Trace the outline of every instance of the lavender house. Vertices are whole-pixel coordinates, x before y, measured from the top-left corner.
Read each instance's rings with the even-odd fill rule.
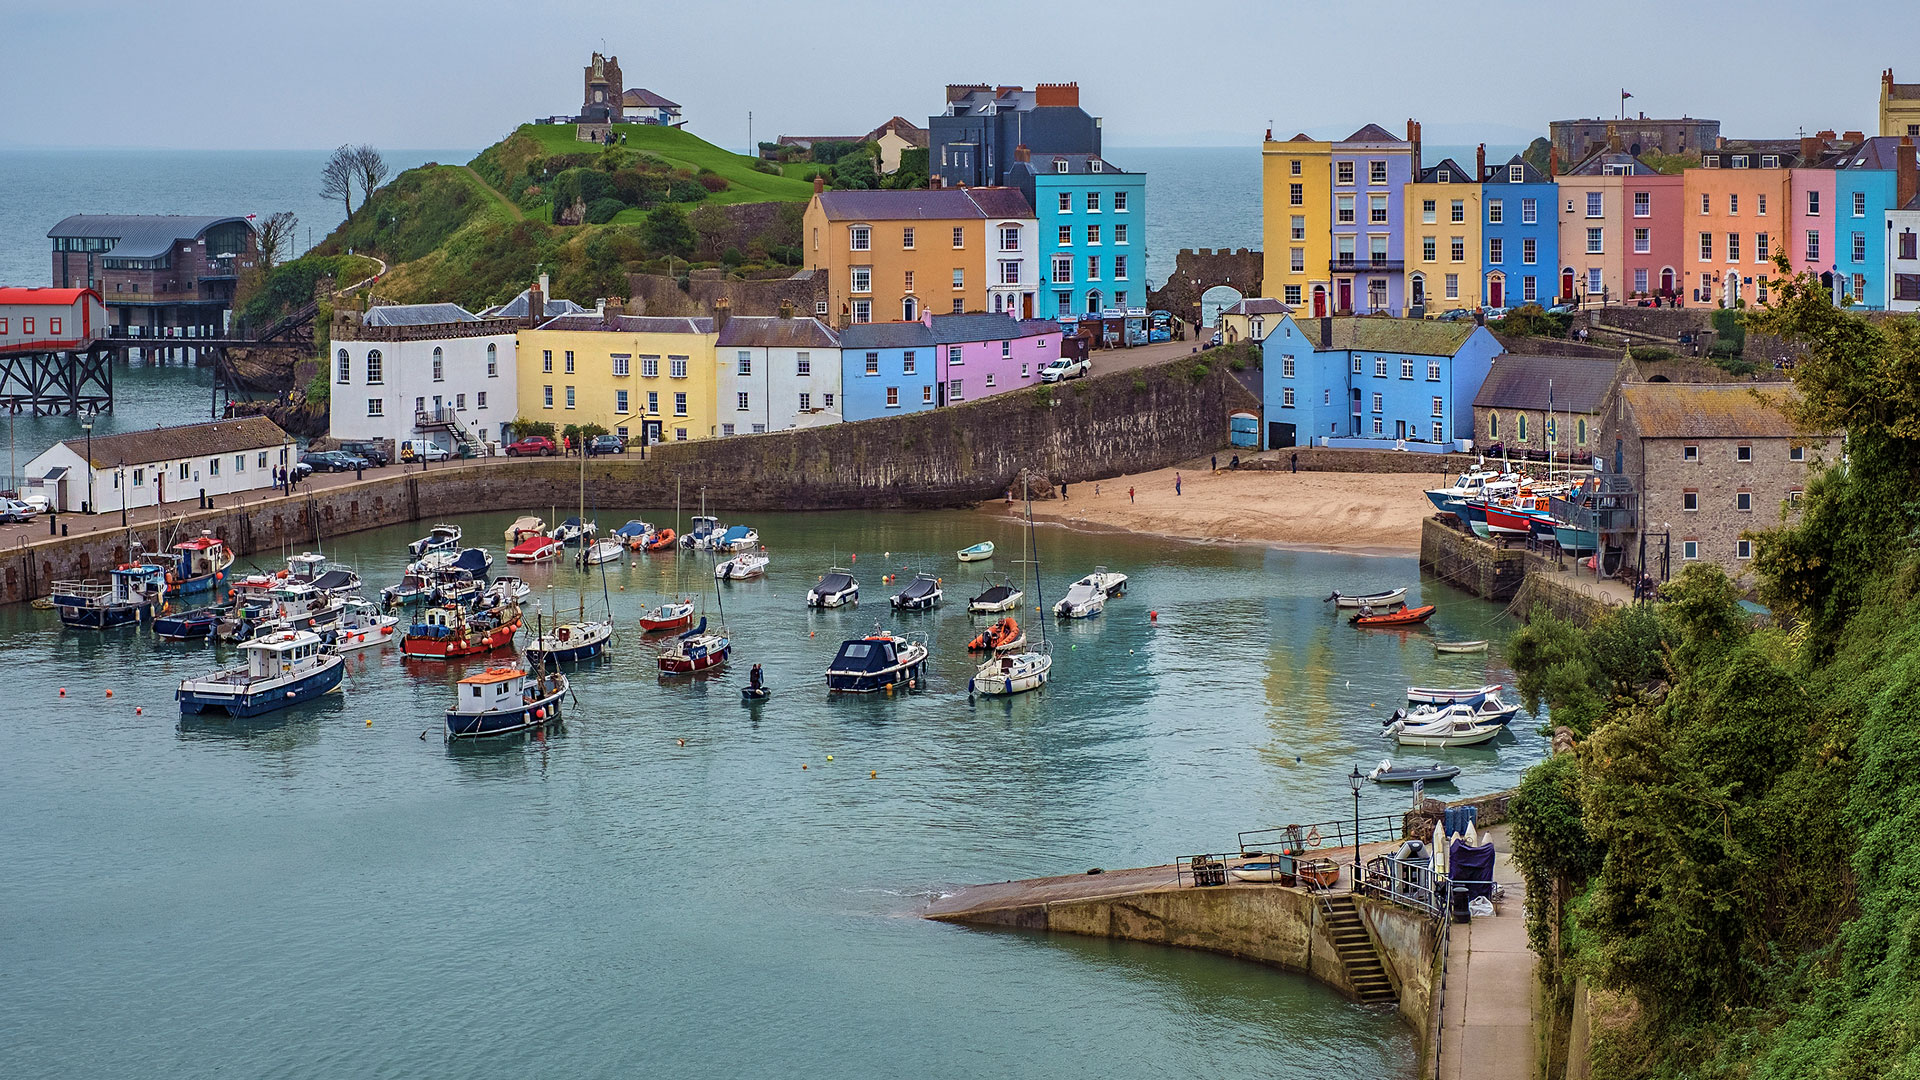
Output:
[[[1019,388],[1038,385],[1041,368],[1060,355],[1060,323],[1039,319],[1019,320],[1005,314],[928,315],[938,373],[943,389],[941,404],[955,404]]]
[[[1332,146],[1331,229],[1333,255],[1328,273],[1332,281],[1336,314],[1404,313],[1404,187],[1413,180],[1418,168],[1419,124],[1409,120],[1407,140],[1398,139],[1379,126],[1370,123]]]

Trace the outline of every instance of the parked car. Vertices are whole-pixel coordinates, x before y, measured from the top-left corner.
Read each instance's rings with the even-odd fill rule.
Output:
[[[1483,316],[1486,321],[1491,321],[1508,317],[1511,313],[1512,308],[1504,307],[1489,307],[1484,309]]]
[[[315,470],[313,466],[302,460],[294,463],[291,470],[293,480],[297,482],[305,480],[312,475]]]
[[[1052,361],[1041,370],[1040,375],[1042,381],[1048,383],[1085,376],[1090,373],[1091,367],[1090,360],[1062,357]]]
[[[1470,310],[1462,308],[1445,311],[1434,317],[1436,321],[1451,322],[1471,319],[1473,314]]]
[[[1222,335],[1220,331],[1215,331],[1207,340],[1204,347],[1208,348],[1217,347],[1222,344]]]
[[[602,434],[594,437],[587,446],[587,453],[591,456],[603,454],[622,454],[626,452],[626,443],[616,434]]]
[[[363,441],[348,441],[341,443],[338,449],[342,452],[359,456],[368,462],[370,467],[380,467],[390,464],[390,457],[377,444]]]
[[[367,467],[367,462],[365,458],[335,450],[309,453],[301,457],[300,464],[307,465],[312,471],[343,472]]]
[[[1560,303],[1547,308],[1547,313],[1552,314],[1572,314],[1575,309],[1573,304],[1569,303]]]
[[[32,521],[36,513],[35,508],[24,501],[13,499],[0,499],[0,523],[12,524]]]
[[[505,450],[506,456],[552,456],[557,453],[557,448],[553,440],[545,436],[534,435],[523,438],[506,446]]]
[[[28,494],[18,497],[18,501],[22,502],[37,513],[46,513],[50,511],[52,506],[51,498],[42,494]]]

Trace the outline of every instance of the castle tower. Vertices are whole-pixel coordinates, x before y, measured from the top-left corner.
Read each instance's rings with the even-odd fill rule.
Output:
[[[624,89],[621,71],[616,57],[606,56],[596,52],[592,56],[592,62],[584,68],[583,102],[579,117],[581,123],[599,123],[618,122],[621,118]]]

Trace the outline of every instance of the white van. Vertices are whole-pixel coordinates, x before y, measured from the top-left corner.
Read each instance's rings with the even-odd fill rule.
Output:
[[[450,457],[450,450],[428,440],[409,440],[402,443],[398,449],[402,461],[415,461],[424,460],[428,462],[445,461]]]

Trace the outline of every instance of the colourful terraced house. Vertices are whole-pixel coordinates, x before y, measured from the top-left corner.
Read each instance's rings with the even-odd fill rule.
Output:
[[[1421,171],[1416,182],[1406,185],[1404,200],[1409,253],[1405,263],[1405,292],[1409,314],[1417,316],[1461,309],[1472,310],[1481,306],[1480,244],[1481,234],[1481,186],[1477,177],[1449,158]]]
[[[1404,288],[1405,191],[1418,170],[1419,123],[1409,120],[1407,140],[1398,139],[1379,126],[1370,123],[1331,147],[1332,203],[1329,229],[1333,249],[1329,269],[1334,313],[1400,315],[1407,309]]]
[[[553,423],[557,430],[571,424],[597,424],[624,439],[651,443],[712,438],[719,432],[715,414],[715,319],[627,316],[620,301],[608,301],[603,309],[555,317],[519,334],[519,417]]]
[[[1318,317],[1332,314],[1332,281],[1329,270],[1333,255],[1329,213],[1332,202],[1332,143],[1314,140],[1303,133],[1283,142],[1274,141],[1270,128],[1262,150],[1263,234],[1264,251],[1263,290],[1289,307]]]
[[[1315,319],[1283,315],[1263,341],[1264,446],[1270,449],[1305,444],[1438,451],[1464,445],[1474,437],[1473,401],[1502,347],[1490,331],[1470,320],[1444,321],[1400,318],[1331,317]]]
[[[1550,305],[1558,302],[1559,232],[1556,211],[1558,186],[1553,179],[1516,155],[1505,163],[1488,166],[1481,160],[1482,247],[1481,293],[1488,308],[1514,307],[1531,303]],[[1477,154],[1484,159],[1484,146]]]

